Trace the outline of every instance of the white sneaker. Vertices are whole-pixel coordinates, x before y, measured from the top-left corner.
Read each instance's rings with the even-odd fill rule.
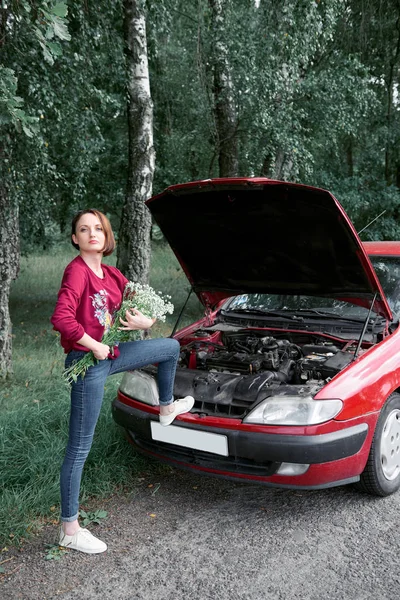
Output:
[[[90,554],[95,554],[103,552],[107,549],[107,545],[103,542],[94,536],[85,528],[81,528],[76,531],[74,535],[70,536],[65,534],[62,528],[61,528],[59,545],[66,548],[73,549]]]
[[[174,409],[172,412],[166,415],[159,415],[159,421],[162,426],[167,426],[171,424],[175,418],[179,415],[190,411],[194,404],[194,398],[190,396],[186,396],[185,398],[177,400],[173,403]]]

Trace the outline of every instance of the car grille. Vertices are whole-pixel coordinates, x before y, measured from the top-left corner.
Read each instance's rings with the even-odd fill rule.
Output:
[[[266,477],[275,474],[281,463],[277,462],[268,461],[261,463],[244,458],[231,456],[225,457],[202,451],[142,438],[130,431],[127,433],[135,446],[142,451],[156,454],[160,457],[186,464],[188,467],[195,466],[232,473],[236,473]]]
[[[248,402],[239,400],[234,400],[229,403],[220,403],[217,401],[208,401],[199,400],[195,398],[195,404],[191,411],[205,416],[213,416],[229,418],[242,419],[247,415],[253,402],[252,401]]]

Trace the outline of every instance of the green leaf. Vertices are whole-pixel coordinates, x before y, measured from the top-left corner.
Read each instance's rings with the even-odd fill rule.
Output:
[[[40,42],[41,47],[42,47],[44,59],[51,65],[55,64],[54,63],[54,59],[47,46],[45,43]]]
[[[71,40],[71,36],[68,31],[66,23],[63,22],[60,18],[56,17],[53,20],[53,27],[55,35],[60,39],[68,41]]]
[[[31,7],[27,1],[25,0],[23,0],[22,3],[22,5],[25,11],[29,13],[31,12]]]
[[[49,26],[46,31],[45,36],[46,39],[49,40],[53,39],[54,37],[54,31],[53,27]]]
[[[56,42],[48,42],[47,45],[51,52],[54,56],[61,56],[63,51],[62,52],[62,48],[60,44]]]
[[[87,513],[87,512],[81,509],[79,512],[79,514],[82,520],[81,525],[84,527],[92,523],[100,524],[102,519],[105,519],[109,513],[106,511],[101,509],[96,511]]]
[[[55,15],[59,17],[66,17],[68,13],[68,7],[66,3],[64,2],[59,2],[52,8],[51,12]]]
[[[17,96],[13,96],[12,98],[14,106],[19,106],[23,105],[24,101],[22,97]]]
[[[13,115],[16,119],[25,120],[26,115],[25,111],[19,108],[16,108],[16,109],[12,111]]]
[[[21,123],[23,131],[27,137],[32,138],[33,136],[33,131],[23,122]]]
[[[60,560],[67,552],[66,548],[62,548],[57,544],[46,544],[47,548],[46,554],[45,556],[45,560]]]
[[[108,511],[103,510],[99,510],[95,513],[98,519],[103,519],[108,516]]]

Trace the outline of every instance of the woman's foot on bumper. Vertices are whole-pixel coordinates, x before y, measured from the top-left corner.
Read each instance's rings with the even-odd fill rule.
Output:
[[[185,398],[177,400],[170,405],[169,406],[174,408],[167,414],[160,414],[159,420],[162,426],[167,426],[171,424],[175,418],[179,415],[190,411],[194,404],[194,398],[190,396],[186,396]]]

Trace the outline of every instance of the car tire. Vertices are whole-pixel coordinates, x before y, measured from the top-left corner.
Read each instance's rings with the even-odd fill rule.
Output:
[[[359,490],[369,494],[384,497],[396,492],[400,487],[400,393],[393,393],[387,400],[380,413],[373,438],[367,463],[365,468],[360,477],[360,481],[355,485]]]

